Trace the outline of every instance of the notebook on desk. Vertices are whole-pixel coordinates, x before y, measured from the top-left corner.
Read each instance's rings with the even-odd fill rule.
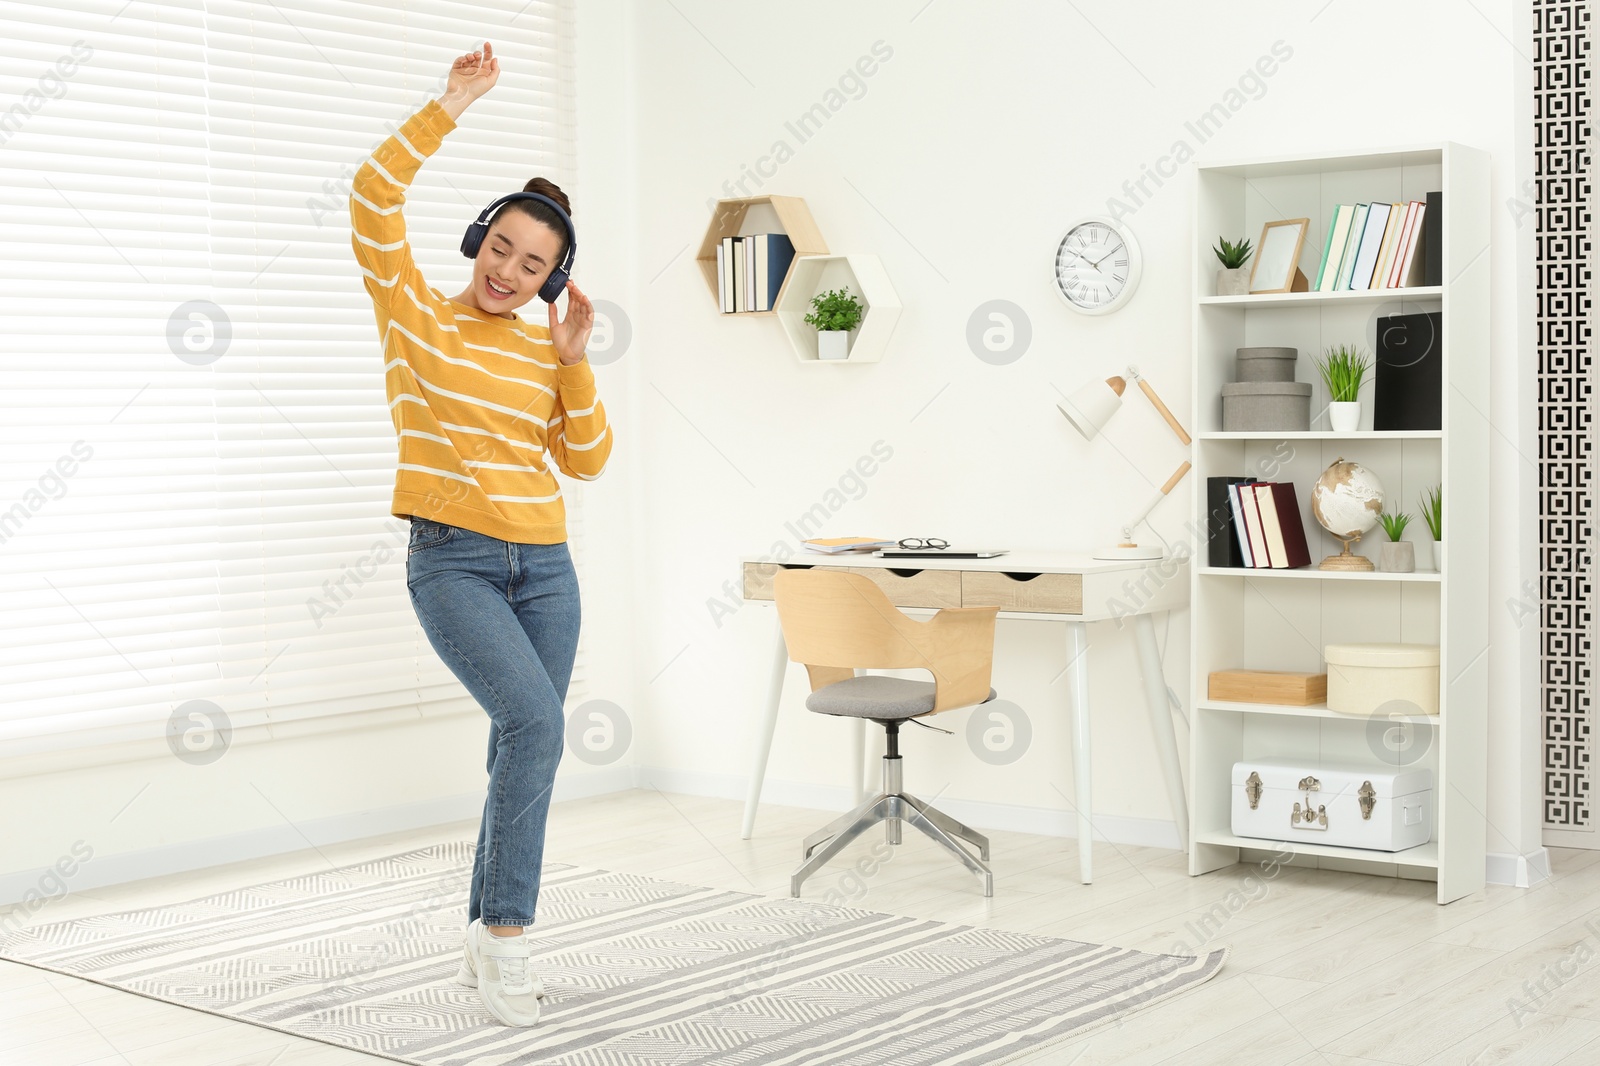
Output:
[[[873,554],[878,557],[893,558],[993,558],[1007,553],[1008,549],[965,549],[954,547],[939,549],[908,549],[895,547],[877,550]]]

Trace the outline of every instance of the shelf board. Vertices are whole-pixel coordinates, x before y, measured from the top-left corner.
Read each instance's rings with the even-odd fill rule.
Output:
[[[1325,702],[1309,705],[1289,705],[1204,699],[1197,704],[1198,709],[1210,711],[1236,712],[1282,716],[1316,718],[1354,722],[1369,722],[1373,716],[1344,714],[1330,710]],[[1438,716],[1428,716],[1431,722],[1417,724],[1437,724]],[[1407,717],[1408,722],[1418,721],[1418,717]]]
[[[1269,293],[1229,296],[1207,296],[1198,298],[1197,303],[1203,307],[1295,307],[1299,306],[1383,303],[1397,300],[1438,299],[1442,297],[1442,286],[1413,286],[1409,287],[1368,290],[1350,290],[1329,292]]]
[[[1313,431],[1219,431],[1201,432],[1194,434],[1195,438],[1205,440],[1321,440],[1344,441],[1375,440],[1442,440],[1442,430],[1360,430],[1351,432]]]
[[[1251,848],[1268,851],[1274,850],[1274,844],[1281,843],[1291,846],[1296,854],[1323,857],[1370,861],[1414,867],[1438,868],[1439,863],[1437,839],[1404,851],[1393,852],[1318,844],[1312,840],[1300,838],[1275,841],[1261,838],[1239,837],[1227,832],[1216,831],[1197,834],[1195,842],[1212,845]]]
[[[1203,576],[1221,576],[1259,578],[1343,581],[1369,581],[1439,583],[1441,576],[1438,571],[1424,571],[1405,573],[1330,571],[1318,570],[1314,566],[1294,569],[1281,568],[1214,567],[1196,567],[1196,572]]]

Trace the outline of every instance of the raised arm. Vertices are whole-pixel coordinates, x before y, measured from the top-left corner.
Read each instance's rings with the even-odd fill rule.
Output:
[[[598,399],[591,365],[587,358],[586,347],[592,334],[595,312],[593,301],[569,278],[566,285],[567,313],[561,318],[553,301],[548,306],[548,333],[557,357],[557,379],[558,401],[549,425],[546,442],[547,450],[564,473],[587,480],[595,480],[603,471],[612,448],[612,437],[604,408]]]
[[[547,436],[547,450],[563,473],[586,480],[596,480],[603,471],[612,449],[613,438],[604,407],[598,398],[591,365],[586,357],[572,364],[559,363],[557,370],[558,401]]]
[[[425,287],[413,259],[401,210],[406,192],[423,161],[438,149],[444,136],[456,128],[456,120],[471,102],[491,88],[498,77],[498,62],[487,42],[483,50],[458,57],[453,63],[445,93],[411,116],[361,164],[354,177],[349,205],[352,228],[351,244],[362,272],[364,285],[376,304],[389,307],[408,283],[416,289]]]

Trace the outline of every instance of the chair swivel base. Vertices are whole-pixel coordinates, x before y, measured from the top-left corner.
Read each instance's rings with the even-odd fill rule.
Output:
[[[982,876],[985,897],[993,896],[993,874],[984,861],[990,858],[989,838],[915,797],[899,790],[900,758],[885,756],[885,783],[892,791],[881,792],[803,840],[803,864],[791,874],[791,897],[799,897],[802,882],[828,862],[853,840],[879,822],[885,822],[887,843],[901,844],[900,826],[902,819],[920,830],[956,857],[970,870]],[[957,839],[966,841],[978,847],[980,856],[975,858]]]

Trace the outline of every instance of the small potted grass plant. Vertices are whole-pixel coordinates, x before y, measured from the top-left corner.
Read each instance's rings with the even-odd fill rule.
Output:
[[[1212,249],[1223,266],[1216,274],[1216,296],[1247,295],[1249,291],[1249,270],[1244,266],[1252,253],[1250,240],[1243,238],[1236,243],[1219,237],[1219,245]]]
[[[1371,367],[1370,359],[1358,348],[1350,345],[1337,345],[1329,348],[1317,366],[1329,393],[1329,417],[1333,432],[1353,432],[1359,428],[1361,416],[1359,393],[1366,373]]]
[[[863,316],[863,308],[858,299],[845,288],[838,290],[830,290],[813,296],[811,300],[813,311],[802,319],[817,330],[819,360],[847,360],[852,331],[858,327]]]
[[[1413,517],[1407,512],[1385,512],[1380,513],[1380,520],[1389,540],[1381,544],[1378,571],[1393,573],[1409,573],[1415,570],[1414,546],[1411,542],[1402,540],[1403,532]]]
[[[1436,485],[1421,497],[1421,512],[1425,523],[1428,527],[1433,539],[1432,549],[1435,569],[1442,574],[1443,543],[1442,538],[1442,485]]]

